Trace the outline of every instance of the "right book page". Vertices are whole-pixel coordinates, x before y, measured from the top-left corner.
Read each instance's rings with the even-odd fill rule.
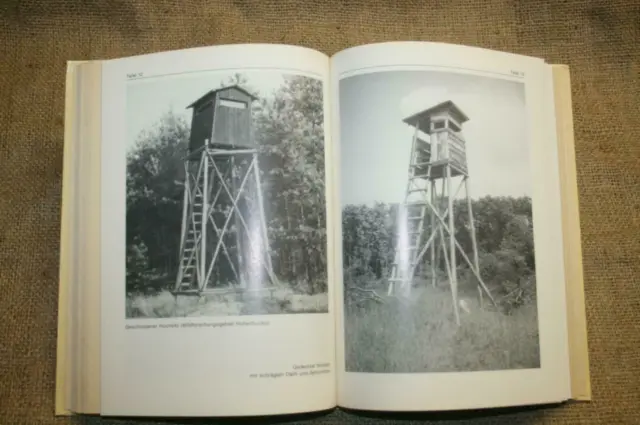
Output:
[[[552,65],[553,73],[555,106],[562,199],[563,232],[567,303],[567,315],[571,371],[571,385],[572,399],[582,401],[591,401],[591,392],[584,289],[580,221],[573,123],[570,70],[567,65]]]
[[[337,246],[337,352],[338,404],[345,408],[386,411],[451,410],[559,402],[571,398],[561,194],[552,69],[540,59],[468,47],[436,43],[396,42],[360,46],[337,53],[332,59],[332,118],[337,192],[334,207]]]

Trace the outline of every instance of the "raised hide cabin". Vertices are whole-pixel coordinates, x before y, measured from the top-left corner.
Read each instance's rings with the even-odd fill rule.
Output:
[[[445,101],[402,120],[407,124],[413,126],[416,130],[416,146],[414,146],[418,153],[416,161],[417,167],[415,171],[417,176],[435,178],[445,178],[445,165],[450,162],[452,176],[466,175],[468,171],[467,166],[466,143],[462,134],[462,125],[469,119],[456,104],[451,101]]]
[[[207,143],[211,148],[227,149],[253,149],[255,146],[252,133],[252,102],[258,98],[239,86],[233,85],[208,92],[187,107],[193,109],[191,127],[191,134],[189,144],[189,154],[198,153]]]

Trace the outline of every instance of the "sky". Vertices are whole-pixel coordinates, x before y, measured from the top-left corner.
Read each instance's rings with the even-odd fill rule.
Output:
[[[524,88],[522,83],[487,77],[432,71],[391,71],[359,75],[340,80],[340,114],[341,200],[343,205],[379,202],[402,202],[406,189],[413,128],[401,121],[408,116],[447,100],[452,100],[469,118],[462,130],[466,141],[470,192],[472,199],[488,195],[531,195],[532,189],[526,131]]]
[[[162,116],[171,110],[185,118],[190,123],[192,110],[186,107],[210,90],[218,88],[223,81],[227,81],[234,73],[230,72],[202,72],[204,73],[185,74],[177,76],[156,77],[129,82],[127,90],[127,150],[132,148],[140,132],[155,125]],[[260,96],[268,96],[284,82],[283,74],[279,71],[263,70],[243,72],[252,88],[258,91]]]

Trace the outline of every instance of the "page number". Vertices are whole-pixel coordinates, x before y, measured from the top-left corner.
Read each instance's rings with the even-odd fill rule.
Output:
[[[139,78],[143,76],[143,74],[142,72],[138,72],[136,73],[127,73],[127,77],[128,79],[132,79]]]
[[[522,71],[514,70],[512,70],[510,71],[511,75],[521,78],[524,77],[525,73]]]

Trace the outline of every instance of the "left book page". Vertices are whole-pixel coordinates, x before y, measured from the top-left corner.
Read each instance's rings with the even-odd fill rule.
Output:
[[[334,366],[334,315],[332,305],[330,235],[327,208],[329,183],[325,178],[326,157],[330,157],[328,99],[329,58],[322,53],[300,47],[261,44],[207,47],[105,61],[102,70],[102,146],[101,177],[102,268],[101,409],[102,415],[133,416],[238,416],[285,414],[330,409],[336,406]]]
[[[100,217],[100,144],[86,141],[100,141],[101,79],[101,67],[99,62],[71,61],[67,65],[65,107],[64,159],[60,242],[59,293],[55,411],[57,415],[67,415],[73,413],[86,413],[95,414],[100,412],[100,253],[99,249]]]

